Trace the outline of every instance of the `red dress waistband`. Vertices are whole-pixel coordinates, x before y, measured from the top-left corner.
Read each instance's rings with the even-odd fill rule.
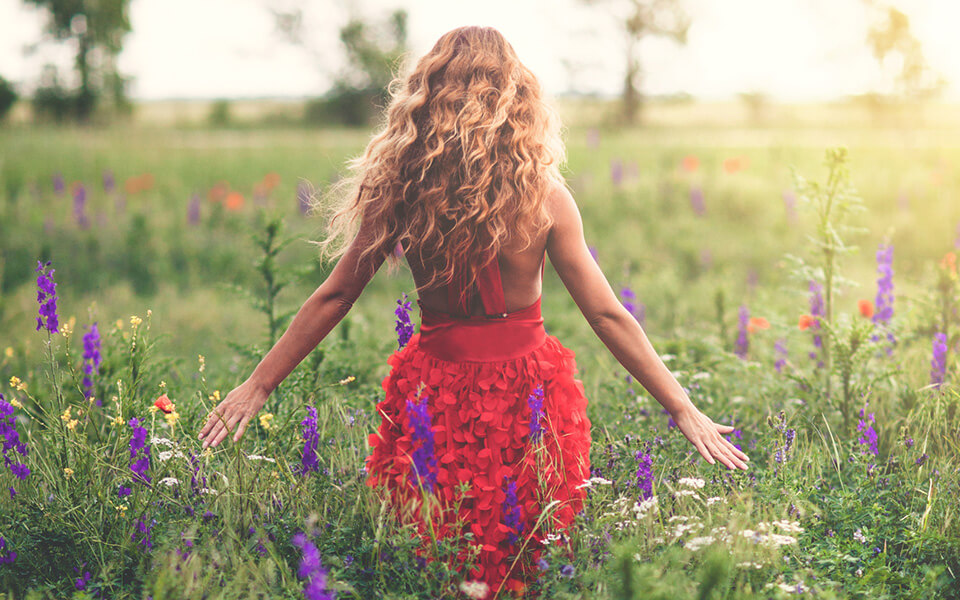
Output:
[[[423,350],[441,360],[456,361],[475,361],[484,362],[508,360],[518,358],[541,346],[547,339],[540,308],[541,300],[539,297],[532,305],[513,312],[500,315],[478,315],[462,317],[425,307],[417,300],[421,316],[419,344]]]

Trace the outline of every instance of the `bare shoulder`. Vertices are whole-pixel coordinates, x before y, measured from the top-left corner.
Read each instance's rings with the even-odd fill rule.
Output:
[[[571,221],[575,222],[580,221],[579,210],[571,192],[565,183],[555,182],[551,182],[548,192],[545,199],[548,211],[554,221],[552,230],[562,229],[570,225]]]

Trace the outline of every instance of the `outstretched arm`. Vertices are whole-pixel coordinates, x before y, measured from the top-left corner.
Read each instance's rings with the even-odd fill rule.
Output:
[[[666,367],[652,346],[639,323],[619,301],[587,247],[584,237],[580,213],[572,196],[565,187],[558,186],[549,198],[549,209],[555,220],[548,237],[547,252],[562,281],[595,333],[620,363],[671,415],[681,430],[708,462],[713,464],[714,456],[730,468],[746,468],[747,456],[719,434],[732,432],[733,427],[716,424],[694,406],[681,386]]]
[[[239,424],[233,440],[238,442],[248,422],[264,404],[268,396],[346,315],[383,262],[386,257],[370,255],[361,261],[360,252],[369,239],[367,228],[361,226],[360,231],[327,278],[304,303],[285,332],[254,370],[247,380],[229,393],[211,413],[199,435],[200,440],[206,437],[202,447],[216,446]]]

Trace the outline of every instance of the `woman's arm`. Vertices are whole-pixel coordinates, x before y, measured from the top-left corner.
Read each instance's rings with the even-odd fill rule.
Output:
[[[694,406],[681,386],[666,367],[652,346],[639,323],[621,304],[588,249],[584,238],[581,217],[573,197],[565,187],[557,186],[547,203],[555,222],[548,236],[547,249],[550,260],[570,294],[596,334],[625,369],[667,409],[685,435],[712,465],[714,456],[730,468],[740,467],[745,469],[747,457],[719,434],[732,432],[732,427],[715,424]]]
[[[254,370],[246,381],[228,394],[220,404],[212,411],[199,435],[200,439],[207,438],[202,447],[218,445],[239,422],[233,441],[239,440],[247,423],[263,405],[270,394],[346,315],[383,262],[386,256],[374,253],[361,260],[360,252],[370,240],[366,227],[362,227],[328,277],[304,303],[293,319],[285,332]]]

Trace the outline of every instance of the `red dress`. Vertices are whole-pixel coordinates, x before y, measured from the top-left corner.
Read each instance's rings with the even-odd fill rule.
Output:
[[[448,285],[449,306],[460,308],[459,316],[420,306],[421,326],[405,346],[387,359],[392,368],[382,384],[386,396],[376,407],[382,418],[378,433],[368,436],[372,452],[366,459],[367,486],[388,488],[384,495],[402,521],[415,523],[422,541],[420,552],[432,561],[430,536],[464,539],[464,548],[451,564],[458,569],[472,545],[478,566],[463,577],[466,581],[483,581],[490,586],[489,598],[524,589],[537,575],[541,541],[548,533],[563,531],[581,509],[587,490],[576,487],[589,477],[590,422],[585,412],[587,403],[582,382],[574,377],[577,370],[573,352],[544,330],[539,297],[533,305],[507,314],[498,263],[494,257],[480,273],[478,289],[486,315],[466,316],[466,289],[462,295],[462,272],[456,275],[459,286]],[[537,530],[533,530],[544,508],[555,501]],[[538,405],[538,390],[542,390],[542,411]],[[472,542],[463,538],[472,531]]]

